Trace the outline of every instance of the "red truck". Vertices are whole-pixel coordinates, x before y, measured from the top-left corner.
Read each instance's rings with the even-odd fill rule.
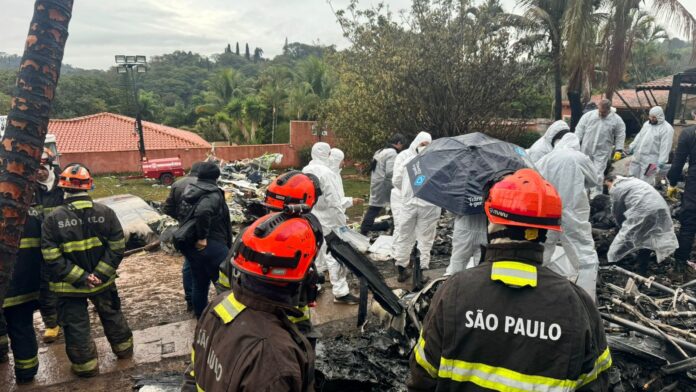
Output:
[[[168,186],[172,184],[176,177],[184,176],[184,171],[183,164],[180,158],[176,157],[174,158],[150,159],[142,162],[142,169],[143,177],[147,178],[158,179],[161,184]]]

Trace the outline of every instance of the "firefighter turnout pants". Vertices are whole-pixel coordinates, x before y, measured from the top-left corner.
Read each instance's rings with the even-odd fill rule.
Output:
[[[116,287],[112,286],[102,292],[86,297],[58,297],[58,320],[64,331],[66,351],[71,362],[73,372],[80,376],[90,376],[98,373],[98,357],[95,343],[90,334],[91,329],[87,303],[88,299],[93,303],[103,326],[104,332],[111,346],[112,350],[119,358],[132,355],[133,345],[132,333],[122,312],[120,301]]]
[[[33,378],[37,374],[39,365],[38,358],[38,346],[35,332],[33,324],[33,314],[37,306],[36,300],[9,307],[3,309],[7,333],[14,360],[14,369],[17,380],[28,380]]]
[[[58,321],[57,306],[58,298],[56,294],[49,289],[49,272],[47,268],[43,268],[41,272],[41,278],[39,300],[39,309],[44,324],[46,328],[54,328],[58,326]]]

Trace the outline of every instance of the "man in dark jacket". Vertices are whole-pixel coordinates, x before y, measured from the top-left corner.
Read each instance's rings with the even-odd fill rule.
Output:
[[[232,290],[219,295],[205,310],[195,330],[191,365],[187,371],[182,391],[204,391],[208,392],[231,391],[313,391],[314,351],[310,344],[289,318],[303,316],[296,307],[302,283],[323,239],[320,226],[316,220],[302,216],[293,216],[282,213],[274,213],[262,217],[241,234],[242,239],[235,244],[233,261],[235,269],[242,274],[232,282]]]
[[[681,227],[677,237],[679,243],[679,247],[674,254],[675,258],[676,268],[683,271],[689,260],[690,260],[694,239],[696,235],[696,126],[691,126],[682,130],[674,156],[671,168],[668,173],[667,177],[671,186],[668,188],[667,197],[676,197],[676,186],[679,181],[685,180],[686,182],[684,191],[682,195],[682,208],[678,219],[681,223]],[[689,164],[687,177],[684,180],[682,172],[687,160]]]
[[[593,301],[585,291],[559,275],[542,266],[546,230],[560,231],[561,200],[556,190],[532,169],[522,169],[494,184],[486,196],[485,211],[490,221],[489,230],[490,244],[486,247],[484,261],[479,266],[455,274],[439,288],[432,301],[418,342],[411,357],[411,377],[407,384],[410,391],[477,391],[481,390],[530,391],[606,391],[608,387],[607,370],[612,363],[601,319]]]
[[[117,276],[116,271],[123,257],[125,242],[123,231],[115,212],[106,206],[93,202],[86,192],[93,187],[93,181],[87,168],[79,164],[71,164],[61,174],[57,185],[66,191],[65,203],[46,217],[42,226],[41,251],[51,276],[50,289],[58,295],[58,323],[63,327],[67,354],[72,364],[71,370],[80,377],[91,377],[98,374],[98,362],[96,346],[90,334],[91,330],[87,304],[88,298],[95,307],[112,350],[119,359],[132,357],[133,351],[132,333],[123,314],[115,282]]]
[[[180,179],[173,184],[163,207],[163,212],[178,221],[181,226],[190,208],[189,204],[183,202],[183,192],[187,186],[197,181],[198,169],[203,162],[194,162],[188,175]],[[192,275],[189,261],[185,256],[182,271],[182,278],[184,293],[188,311],[193,311],[192,294]]]
[[[225,258],[231,246],[232,237],[229,210],[225,201],[224,192],[215,184],[220,175],[219,167],[212,162],[204,162],[198,168],[197,181],[187,186],[183,195],[183,200],[194,208],[192,217],[195,221],[196,242],[182,252],[190,262],[193,276],[192,299],[195,315],[200,317],[208,303],[208,294],[210,283],[215,283],[218,279],[218,269],[220,264]]]
[[[364,236],[371,231],[381,231],[388,230],[389,226],[388,222],[383,222],[379,224],[373,223],[384,207],[389,205],[392,186],[392,181],[394,161],[398,153],[403,149],[405,142],[405,137],[397,132],[389,140],[386,146],[375,153],[371,165],[371,174],[370,193],[368,207],[363,219],[360,230]]]

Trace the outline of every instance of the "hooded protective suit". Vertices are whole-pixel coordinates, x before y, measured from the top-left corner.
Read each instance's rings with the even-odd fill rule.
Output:
[[[485,214],[477,214],[471,215],[456,216],[454,222],[452,241],[452,253],[449,264],[445,272],[445,276],[450,276],[464,270],[472,256],[477,265],[481,257],[481,246],[487,245],[487,226],[488,222]]]
[[[561,197],[563,208],[562,221],[562,232],[548,231],[544,254],[544,264],[550,261],[556,246],[559,241],[563,247],[568,258],[578,273],[576,284],[584,289],[594,300],[596,296],[596,281],[599,262],[592,235],[592,228],[589,222],[590,208],[586,188],[599,186],[599,178],[590,159],[580,151],[579,140],[575,134],[570,133],[563,136],[561,140],[557,141],[553,151],[540,160],[536,165],[541,175],[555,187]]]
[[[654,186],[655,184],[655,177],[658,171],[657,168],[661,168],[668,162],[673,140],[674,130],[672,126],[665,121],[664,113],[661,107],[657,106],[650,110],[649,115],[657,117],[657,124],[652,124],[648,121],[645,122],[641,130],[629,147],[629,153],[633,154],[632,160],[629,166],[629,172],[630,176],[641,179]],[[649,169],[650,164],[655,165],[655,169]],[[646,171],[651,171],[647,175]]]
[[[612,204],[612,212],[617,222],[621,228],[610,247],[607,256],[610,263],[617,262],[632,252],[642,249],[649,249],[655,251],[658,263],[662,261],[677,249],[678,243],[674,230],[669,207],[661,195],[650,185],[645,182],[635,178],[627,178],[618,176],[609,192]]]
[[[553,150],[552,141],[557,134],[562,131],[570,131],[568,124],[562,120],[558,120],[551,125],[546,131],[544,135],[533,144],[527,151],[527,153],[534,164]]]
[[[323,234],[328,235],[332,230],[346,225],[346,218],[343,207],[341,177],[330,168],[330,145],[321,141],[312,146],[311,155],[312,159],[307,166],[302,169],[303,173],[315,175],[318,179],[322,193],[312,211],[321,223]],[[349,288],[346,277],[347,269],[337,261],[327,252],[326,241],[324,241],[317,257],[317,265],[319,269],[323,269],[324,264],[328,269],[334,297],[341,297],[349,294]]]
[[[625,125],[621,117],[612,111],[604,118],[601,117],[598,110],[592,110],[582,116],[575,130],[575,133],[580,141],[581,145],[581,152],[585,153],[593,162],[596,172],[600,178],[600,184],[593,189],[593,193],[602,193],[602,188],[601,183],[603,180],[606,167],[611,157],[613,149],[620,150],[624,150],[625,136]]]
[[[378,207],[386,207],[389,202],[390,190],[392,186],[393,167],[395,158],[398,152],[395,147],[389,146],[377,151],[373,156],[374,164],[374,168],[371,174],[370,194],[369,201],[369,206]]]
[[[353,197],[345,197],[345,194],[341,175],[341,165],[345,157],[343,151],[337,148],[332,148],[330,152],[329,161],[331,170],[338,175],[340,195],[341,197],[343,210],[345,210],[353,205]]]
[[[437,229],[437,222],[441,214],[440,208],[415,196],[413,190],[406,165],[424,148],[418,146],[425,141],[431,142],[432,138],[427,132],[421,132],[416,137],[403,157],[403,165],[399,170],[400,175],[394,184],[400,186],[403,207],[399,213],[398,224],[395,229],[393,253],[397,266],[407,267],[409,263],[412,249],[416,241],[420,254],[420,264],[423,269],[429,268],[431,255],[430,255]]]
[[[432,141],[432,137],[426,132],[420,132],[413,140],[409,148],[405,149],[398,154],[394,161],[392,182],[393,188],[391,189],[390,202],[394,223],[394,236],[396,236],[397,226],[398,228],[399,214],[403,208],[403,199],[401,193],[401,189],[405,165],[408,160],[415,156],[414,152],[419,144],[425,141],[430,142]]]

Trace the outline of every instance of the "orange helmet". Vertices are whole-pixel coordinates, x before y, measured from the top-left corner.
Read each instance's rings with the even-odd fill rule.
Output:
[[[272,213],[258,219],[241,234],[241,241],[237,242],[233,250],[232,263],[235,268],[242,272],[258,278],[280,282],[299,282],[303,281],[322,244],[323,238],[320,225],[317,219],[312,214],[300,215],[295,215],[284,213]]]
[[[89,169],[78,163],[68,164],[59,177],[58,187],[69,189],[84,190],[89,190],[93,189],[93,181]]]
[[[543,229],[561,231],[562,202],[557,190],[533,169],[525,168],[511,174],[491,186],[485,202],[485,211],[491,223],[503,225]]]
[[[280,211],[289,205],[304,204],[311,208],[315,205],[317,200],[321,193],[318,179],[313,174],[307,174],[297,171],[290,171],[276,178],[267,188],[264,204],[270,209]]]

